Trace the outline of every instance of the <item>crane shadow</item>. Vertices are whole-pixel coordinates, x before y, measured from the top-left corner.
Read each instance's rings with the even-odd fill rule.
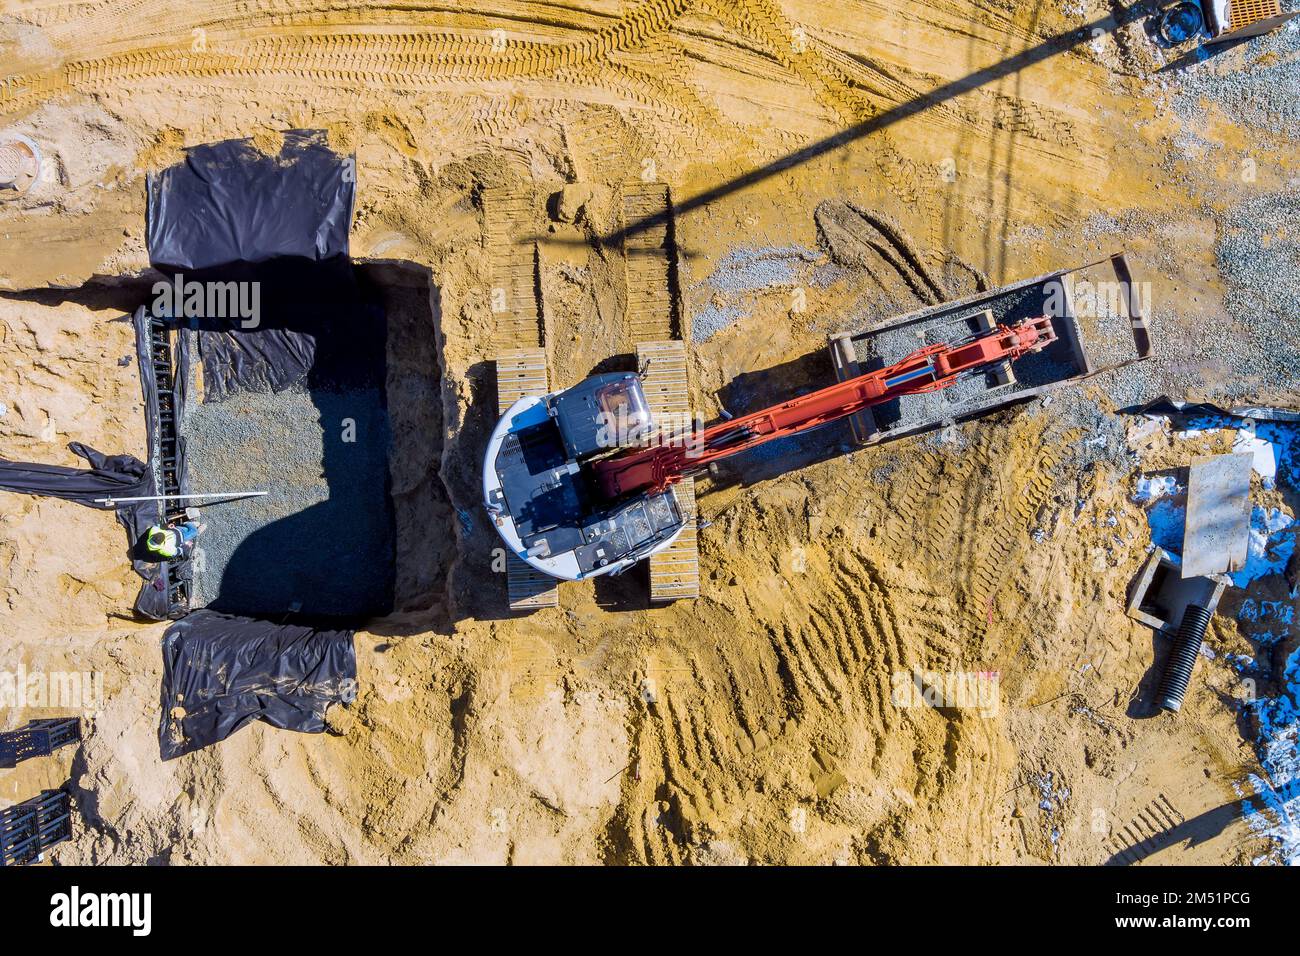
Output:
[[[753,170],[687,197],[674,198],[671,209],[637,219],[610,233],[595,239],[601,246],[619,248],[629,239],[656,228],[667,226],[671,217],[680,216],[761,183],[789,170],[990,84],[1011,76],[1106,34],[1111,33],[1171,6],[1177,0],[1141,0],[1081,26],[1055,35],[1030,48],[890,108],[870,118],[786,154]],[[525,241],[586,243],[587,239],[563,239],[534,235],[526,237]]]

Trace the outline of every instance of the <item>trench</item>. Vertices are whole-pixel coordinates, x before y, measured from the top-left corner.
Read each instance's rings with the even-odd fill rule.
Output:
[[[360,307],[318,330],[311,367],[302,381],[282,390],[207,382],[201,400],[192,403],[181,431],[187,443],[191,489],[204,492],[267,490],[270,494],[220,507],[203,516],[201,559],[196,560],[194,604],[232,613],[361,619],[429,608],[438,600],[451,562],[451,510],[440,474],[442,447],[441,365],[434,335],[440,299],[427,269],[403,262],[372,262],[353,265]]]
[[[454,513],[441,475],[444,443],[441,354],[437,334],[441,297],[428,269],[402,260],[350,263],[361,309],[322,313],[310,367],[301,381],[279,390],[235,376],[222,383],[207,380],[198,340],[206,331],[184,330],[177,334],[191,337],[190,400],[177,432],[184,443],[190,493],[263,490],[267,496],[207,506],[199,502],[199,521],[205,526],[195,555],[190,607],[278,619],[290,615],[352,623],[396,613],[428,610],[441,601],[455,553]],[[153,274],[142,277],[100,277],[73,289],[7,292],[4,297],[52,307],[74,301],[103,314],[106,321],[127,321],[138,307],[152,303]],[[258,338],[277,327],[273,315],[262,329],[236,333],[255,355]]]

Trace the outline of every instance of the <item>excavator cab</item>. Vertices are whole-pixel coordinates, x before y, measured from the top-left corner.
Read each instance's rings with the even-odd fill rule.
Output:
[[[589,475],[592,462],[617,449],[642,443],[655,427],[639,376],[628,372],[596,375],[564,391],[519,399],[507,409],[489,440],[484,461],[483,486],[485,507],[501,537],[516,557],[533,568],[560,579],[575,580],[623,571],[643,559],[672,545],[687,522],[671,491],[664,490],[635,494],[613,502],[597,494]]]
[[[550,410],[559,428],[566,452],[574,460],[583,460],[604,452],[641,443],[650,434],[654,424],[639,376],[631,372],[596,375],[554,396],[550,403]]]

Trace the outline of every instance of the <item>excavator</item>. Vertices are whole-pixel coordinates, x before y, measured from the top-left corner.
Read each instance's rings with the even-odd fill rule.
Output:
[[[568,389],[546,395],[522,397],[505,411],[490,437],[484,459],[483,489],[485,508],[507,548],[532,568],[563,581],[619,573],[673,544],[687,522],[671,486],[719,461],[775,440],[801,434],[902,397],[946,389],[965,377],[983,374],[1051,345],[1057,339],[1050,318],[1040,317],[997,326],[955,342],[927,345],[897,362],[755,412],[687,432],[656,427],[638,373],[618,372],[593,376]]]

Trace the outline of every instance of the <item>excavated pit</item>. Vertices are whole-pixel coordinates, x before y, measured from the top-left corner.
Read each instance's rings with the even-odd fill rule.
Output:
[[[438,297],[425,270],[400,263],[359,264],[354,272],[366,308],[358,309],[350,321],[326,324],[315,337],[316,351],[311,369],[302,381],[280,391],[238,383],[202,389],[203,363],[193,365],[199,399],[192,403],[180,430],[188,451],[188,474],[193,492],[267,490],[268,495],[204,509],[201,519],[206,526],[196,558],[194,605],[249,615],[301,614],[314,617],[365,618],[432,604],[451,556],[441,544],[449,538],[447,498],[438,474],[442,440],[439,360],[433,336]]]

